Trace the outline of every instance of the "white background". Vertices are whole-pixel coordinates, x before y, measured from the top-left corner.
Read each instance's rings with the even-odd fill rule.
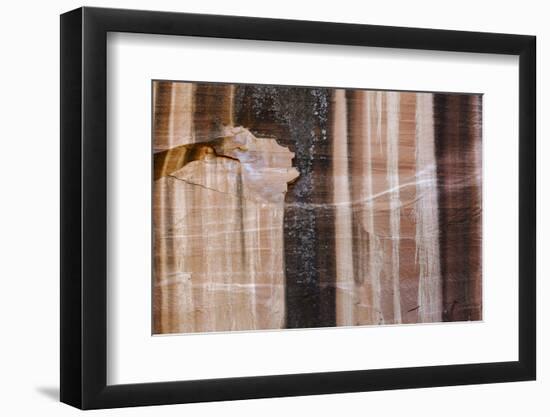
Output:
[[[518,100],[518,58],[511,56],[394,50],[375,48],[330,46],[235,40],[219,40],[128,34],[111,34],[108,39],[108,291],[108,384],[115,384],[348,370],[508,361],[517,361],[517,268]],[[210,81],[243,82],[432,91],[483,92],[483,323],[452,323],[410,326],[384,326],[184,335],[151,337],[151,247],[150,176],[151,140],[151,79],[180,79]],[[246,64],[220,67],[219,63],[233,61]],[[507,239],[502,239],[502,229],[507,230]]]
[[[2,123],[2,201],[0,223],[2,234],[2,274],[3,282],[0,312],[3,333],[0,358],[2,400],[0,409],[4,415],[74,415],[77,411],[56,402],[58,387],[58,352],[59,194],[58,179],[59,87],[58,14],[82,4],[72,1],[60,1],[55,4],[36,2],[4,4],[1,23],[2,61],[1,119]],[[433,1],[389,1],[368,5],[364,2],[348,1],[307,3],[294,1],[263,2],[234,0],[230,2],[202,0],[198,2],[158,1],[88,1],[90,5],[334,21],[534,34],[538,36],[539,201],[539,378],[537,382],[321,396],[104,411],[93,413],[101,415],[218,415],[222,413],[230,416],[298,414],[303,413],[331,416],[342,413],[437,416],[492,415],[547,415],[550,368],[545,352],[549,352],[550,328],[544,325],[550,313],[549,304],[541,301],[550,295],[550,286],[544,278],[550,273],[549,264],[543,259],[550,248],[550,221],[540,214],[550,209],[549,192],[542,187],[550,177],[550,166],[540,166],[550,155],[548,147],[541,139],[548,131],[548,122],[542,120],[550,92],[548,85],[540,76],[548,64],[550,31],[546,21],[547,11],[543,9],[544,2],[482,2],[465,0],[452,3]]]

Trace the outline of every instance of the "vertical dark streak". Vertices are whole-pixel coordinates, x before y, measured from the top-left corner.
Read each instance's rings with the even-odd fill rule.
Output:
[[[222,133],[223,127],[231,124],[231,118],[230,109],[232,108],[231,101],[231,85],[227,84],[213,84],[197,83],[194,95],[194,115],[193,119],[194,127],[195,142],[209,141]]]
[[[477,175],[481,162],[475,151],[477,141],[481,140],[480,131],[481,125],[478,113],[470,96],[462,95],[450,95],[434,94],[434,120],[438,186],[440,264],[442,279],[443,307],[443,321],[452,321],[476,320],[480,318],[480,300],[477,295],[480,291],[481,279],[479,267],[481,246],[480,239],[481,202],[476,197],[479,193]]]
[[[286,197],[284,224],[286,326],[292,328],[335,326],[334,287],[331,260],[327,259],[327,251],[332,245],[333,234],[327,221],[327,210],[322,203],[326,203],[328,171],[330,167],[327,129],[328,91],[324,89],[251,85],[245,86],[237,85],[235,90],[234,113],[235,124],[244,126],[258,137],[275,137],[280,145],[287,146],[295,153],[294,164],[300,174],[296,182],[290,185]]]
[[[169,82],[155,81],[154,85],[155,91],[153,107],[153,150],[158,143],[162,143],[161,136],[168,134],[169,128],[170,111],[171,105],[171,93],[173,83]],[[160,275],[159,266],[163,260],[157,258],[154,263],[153,288],[153,333],[159,334],[165,331],[162,326],[162,311],[165,311],[166,306],[164,304],[162,295],[163,287],[155,284],[157,279]],[[152,222],[153,232],[155,229],[154,220],[157,216],[153,213]],[[153,245],[155,245],[156,239],[153,238]],[[153,246],[153,253],[155,253]]]
[[[167,143],[166,137],[169,135],[169,131],[171,107],[171,98],[173,83],[166,81],[154,81],[155,95],[155,99],[153,111],[153,148],[163,143]]]
[[[438,214],[439,245],[440,249],[440,268],[441,274],[443,321],[449,321],[448,312],[446,308],[448,304],[447,289],[447,281],[448,271],[446,259],[447,259],[447,246],[446,248],[447,235],[445,226],[447,222],[447,213],[444,209],[446,201],[446,196],[444,188],[444,156],[446,152],[446,142],[445,138],[447,129],[445,115],[445,111],[447,104],[447,96],[440,94],[434,94],[433,101],[434,133],[437,178],[438,198],[438,205],[439,209]]]
[[[468,208],[468,228],[465,232],[464,238],[468,243],[468,258],[466,262],[467,268],[464,311],[463,315],[465,320],[481,320],[481,293],[481,218],[482,214],[481,185],[478,176],[481,172],[481,96],[477,96],[463,96],[463,102],[464,110],[466,114],[463,129],[463,141],[467,154],[467,164],[465,176],[465,193],[467,198],[465,202]]]
[[[330,203],[332,199],[332,134],[331,129],[333,125],[331,119],[332,115],[329,97],[330,91],[317,90],[320,91],[319,100],[324,101],[326,105],[322,113],[319,123],[318,139],[316,146],[316,152],[313,164],[315,194],[314,196],[316,223],[316,233],[319,238],[316,248],[316,256],[320,290],[319,325],[323,327],[336,326],[336,286],[335,239],[335,207]]]
[[[459,320],[470,320],[471,292],[470,257],[471,250],[470,243],[473,237],[472,232],[472,216],[475,215],[471,205],[472,177],[474,173],[475,165],[473,160],[472,143],[472,139],[469,134],[470,107],[469,102],[469,97],[464,95],[460,97],[459,130],[459,141],[462,157],[460,161],[460,168],[461,184],[459,201],[463,208],[460,220],[462,227],[461,233],[459,236],[463,250],[461,254],[463,258],[460,283],[461,288]]]
[[[360,177],[355,175],[356,172],[361,170],[361,165],[363,162],[359,156],[361,150],[358,145],[361,139],[358,130],[361,131],[362,119],[360,97],[361,91],[346,90],[347,128],[348,169],[349,187],[349,194],[351,198],[352,226],[352,257],[355,283],[363,283],[363,275],[361,269],[363,254],[368,253],[360,247],[362,243],[361,234],[362,236],[361,208],[359,204],[352,204],[359,200]]]

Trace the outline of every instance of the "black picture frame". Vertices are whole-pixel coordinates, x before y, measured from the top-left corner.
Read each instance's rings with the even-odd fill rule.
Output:
[[[272,19],[96,8],[83,7],[61,15],[61,360],[61,401],[82,409],[89,409],[275,397],[532,380],[536,378],[536,62],[536,38],[532,36]],[[121,32],[327,44],[516,55],[519,59],[519,349],[518,361],[505,362],[299,374],[119,385],[107,385],[107,303],[107,134],[106,98],[107,94],[106,51],[108,32]]]

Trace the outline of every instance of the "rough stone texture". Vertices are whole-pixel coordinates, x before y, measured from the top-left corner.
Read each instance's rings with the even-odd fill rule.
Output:
[[[222,137],[198,144],[183,145],[178,153],[181,167],[177,164],[155,183],[155,248],[157,263],[162,262],[163,269],[158,271],[160,278],[154,282],[160,309],[155,312],[160,318],[156,323],[158,333],[223,331],[280,328],[284,325],[285,310],[284,295],[283,231],[284,199],[288,184],[300,175],[292,165],[293,154],[272,139],[256,138],[244,128],[226,128]]]
[[[432,322],[481,319],[481,95],[414,93],[273,86],[154,82],[154,219],[155,253],[154,286],[154,333],[168,333]]]

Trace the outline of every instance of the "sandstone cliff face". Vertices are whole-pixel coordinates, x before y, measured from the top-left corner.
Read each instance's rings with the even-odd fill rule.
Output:
[[[154,82],[153,136],[154,160],[154,301],[154,333],[177,333],[433,322],[481,319],[481,96],[472,95],[390,92],[336,89],[163,82]]]
[[[160,297],[155,299],[159,306],[157,326],[170,332],[200,332],[284,328],[284,289],[283,236],[284,198],[288,183],[298,178],[298,171],[291,166],[293,153],[270,138],[257,138],[244,128],[225,128],[221,137],[202,143],[181,146],[176,153],[178,162],[170,164],[167,159],[175,156],[159,155],[169,167],[155,183],[155,211],[158,215],[155,227],[157,262],[161,279],[155,281],[155,291]]]

